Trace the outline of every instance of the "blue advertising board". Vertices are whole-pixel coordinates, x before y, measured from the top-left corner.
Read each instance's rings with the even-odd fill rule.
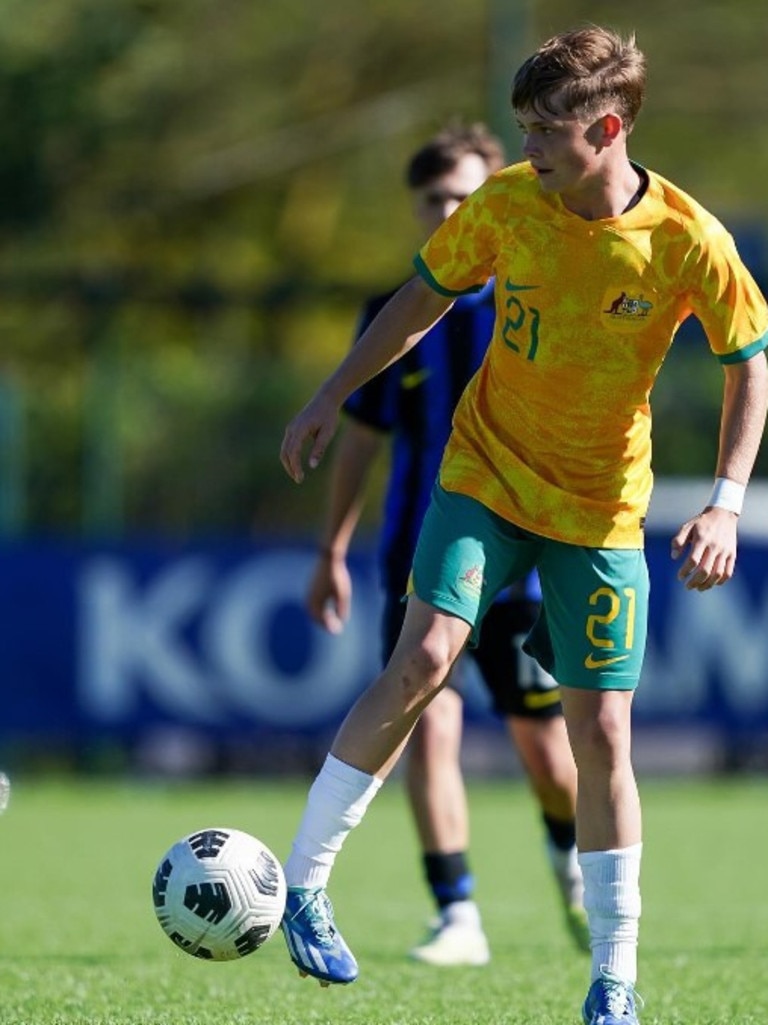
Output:
[[[2,621],[3,714],[0,718],[0,745],[62,742],[85,743],[105,737],[135,741],[149,730],[169,725],[188,728],[215,739],[247,734],[252,741],[277,736],[313,737],[334,730],[379,666],[377,569],[373,549],[360,550],[352,558],[354,596],[352,616],[342,636],[330,636],[309,622],[302,604],[314,557],[309,545],[242,541],[215,543],[128,542],[111,545],[50,541],[7,544],[0,550],[0,614]],[[646,544],[652,584],[648,654],[634,709],[636,726],[703,725],[736,738],[768,733],[768,542],[757,539],[742,541],[737,572],[730,584],[702,594],[687,591],[676,579],[677,566],[669,558],[669,535],[651,535]],[[482,701],[469,701],[468,717],[491,720]]]

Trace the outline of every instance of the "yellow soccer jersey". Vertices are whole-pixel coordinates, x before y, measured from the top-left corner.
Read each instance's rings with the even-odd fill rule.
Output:
[[[676,187],[650,171],[648,188],[638,205],[618,217],[590,222],[567,211],[558,195],[543,192],[527,162],[498,171],[435,232],[414,260],[418,272],[434,289],[448,296],[473,291],[495,276],[496,324],[488,354],[459,403],[439,475],[444,488],[475,497],[499,515],[525,529],[567,543],[606,548],[642,547],[642,527],[652,488],[650,388],[680,323],[692,313],[700,319],[713,352],[725,363],[749,358],[768,344],[768,307],[738,255],[732,237],[714,217]]]

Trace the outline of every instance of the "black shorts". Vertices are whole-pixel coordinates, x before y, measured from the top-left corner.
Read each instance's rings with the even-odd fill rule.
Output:
[[[556,681],[540,667],[536,661],[522,651],[522,644],[537,618],[540,605],[528,599],[515,597],[496,601],[488,610],[482,622],[478,646],[467,649],[466,656],[473,659],[491,696],[493,711],[501,717],[515,716],[523,718],[545,719],[561,715],[562,710]],[[399,594],[386,594],[382,625],[382,655],[384,664],[388,661],[398,639],[404,618],[406,605]],[[458,691],[460,688],[460,674],[454,674]]]

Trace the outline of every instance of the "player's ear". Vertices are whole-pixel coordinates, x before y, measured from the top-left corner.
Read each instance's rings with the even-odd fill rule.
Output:
[[[605,142],[609,143],[615,140],[621,132],[623,127],[622,119],[616,113],[607,113],[601,118],[603,135]]]

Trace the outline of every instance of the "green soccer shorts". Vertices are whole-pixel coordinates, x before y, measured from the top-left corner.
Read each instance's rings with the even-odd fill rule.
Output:
[[[601,549],[567,544],[520,529],[469,496],[447,491],[436,483],[415,551],[409,591],[430,605],[461,618],[472,627],[470,645],[476,645],[482,618],[500,590],[538,569],[543,599],[541,611],[523,647],[561,685],[579,688],[633,690],[638,684],[646,644],[649,586],[647,566],[643,549]]]

